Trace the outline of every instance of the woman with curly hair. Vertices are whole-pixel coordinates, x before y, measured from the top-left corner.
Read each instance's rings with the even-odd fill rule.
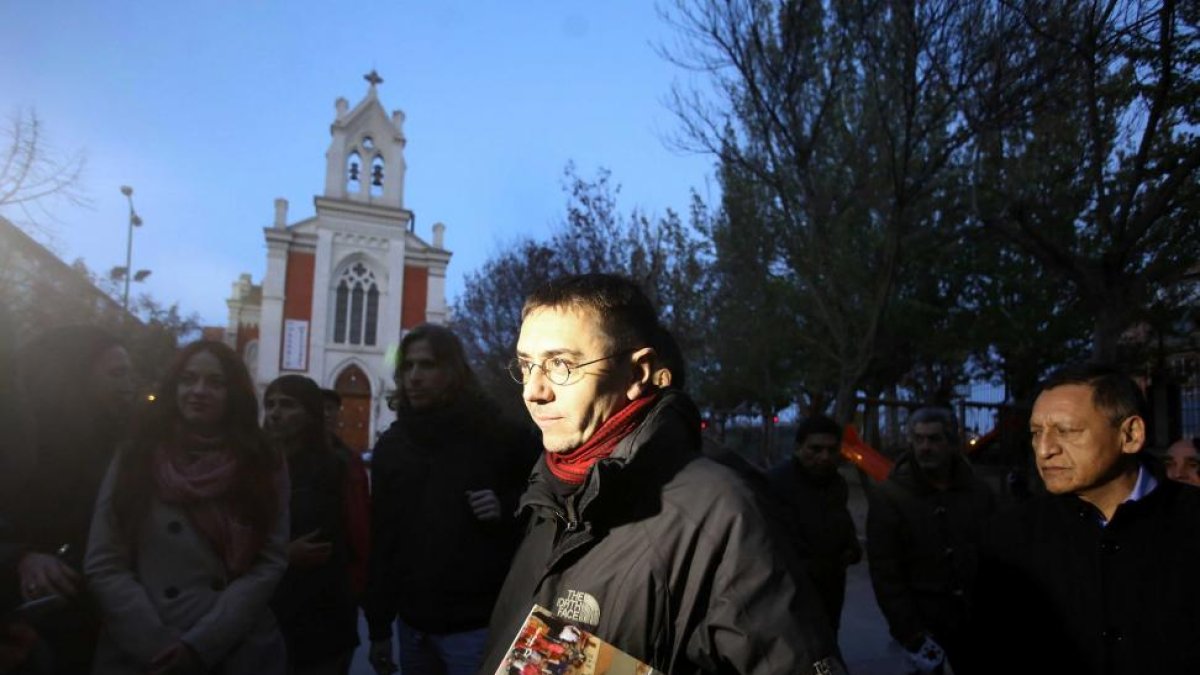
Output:
[[[287,658],[282,638],[268,603],[287,566],[287,485],[282,459],[259,432],[256,397],[247,369],[234,351],[220,342],[198,341],[183,348],[158,389],[157,401],[135,433],[131,445],[118,453],[99,492],[85,565],[88,583],[101,608],[104,624],[96,656],[95,673],[283,673]]]

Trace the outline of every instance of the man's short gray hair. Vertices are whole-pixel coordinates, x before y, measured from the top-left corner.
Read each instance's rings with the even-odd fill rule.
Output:
[[[907,419],[906,430],[910,436],[917,424],[940,423],[950,442],[955,444],[959,442],[959,432],[957,416],[950,409],[942,407],[922,407],[912,412]]]

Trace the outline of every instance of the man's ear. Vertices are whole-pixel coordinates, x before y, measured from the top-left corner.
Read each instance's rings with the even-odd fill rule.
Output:
[[[1126,454],[1133,454],[1139,452],[1145,444],[1146,436],[1146,428],[1145,423],[1141,416],[1137,415],[1133,415],[1122,421],[1120,431],[1121,451]]]
[[[630,361],[633,377],[627,389],[627,396],[630,401],[641,397],[654,386],[652,378],[655,370],[656,352],[652,347],[644,347],[634,351],[631,355]]]

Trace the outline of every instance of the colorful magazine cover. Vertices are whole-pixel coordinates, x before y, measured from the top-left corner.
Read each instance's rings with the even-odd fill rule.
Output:
[[[574,624],[555,615],[541,606],[535,605],[519,631],[495,675],[660,675],[662,674]]]

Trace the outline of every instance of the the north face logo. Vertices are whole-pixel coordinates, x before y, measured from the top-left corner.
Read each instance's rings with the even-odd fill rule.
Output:
[[[582,592],[568,589],[565,596],[560,597],[555,600],[555,612],[558,617],[577,623],[592,626],[598,626],[600,619],[600,610],[598,601],[592,595]]]

